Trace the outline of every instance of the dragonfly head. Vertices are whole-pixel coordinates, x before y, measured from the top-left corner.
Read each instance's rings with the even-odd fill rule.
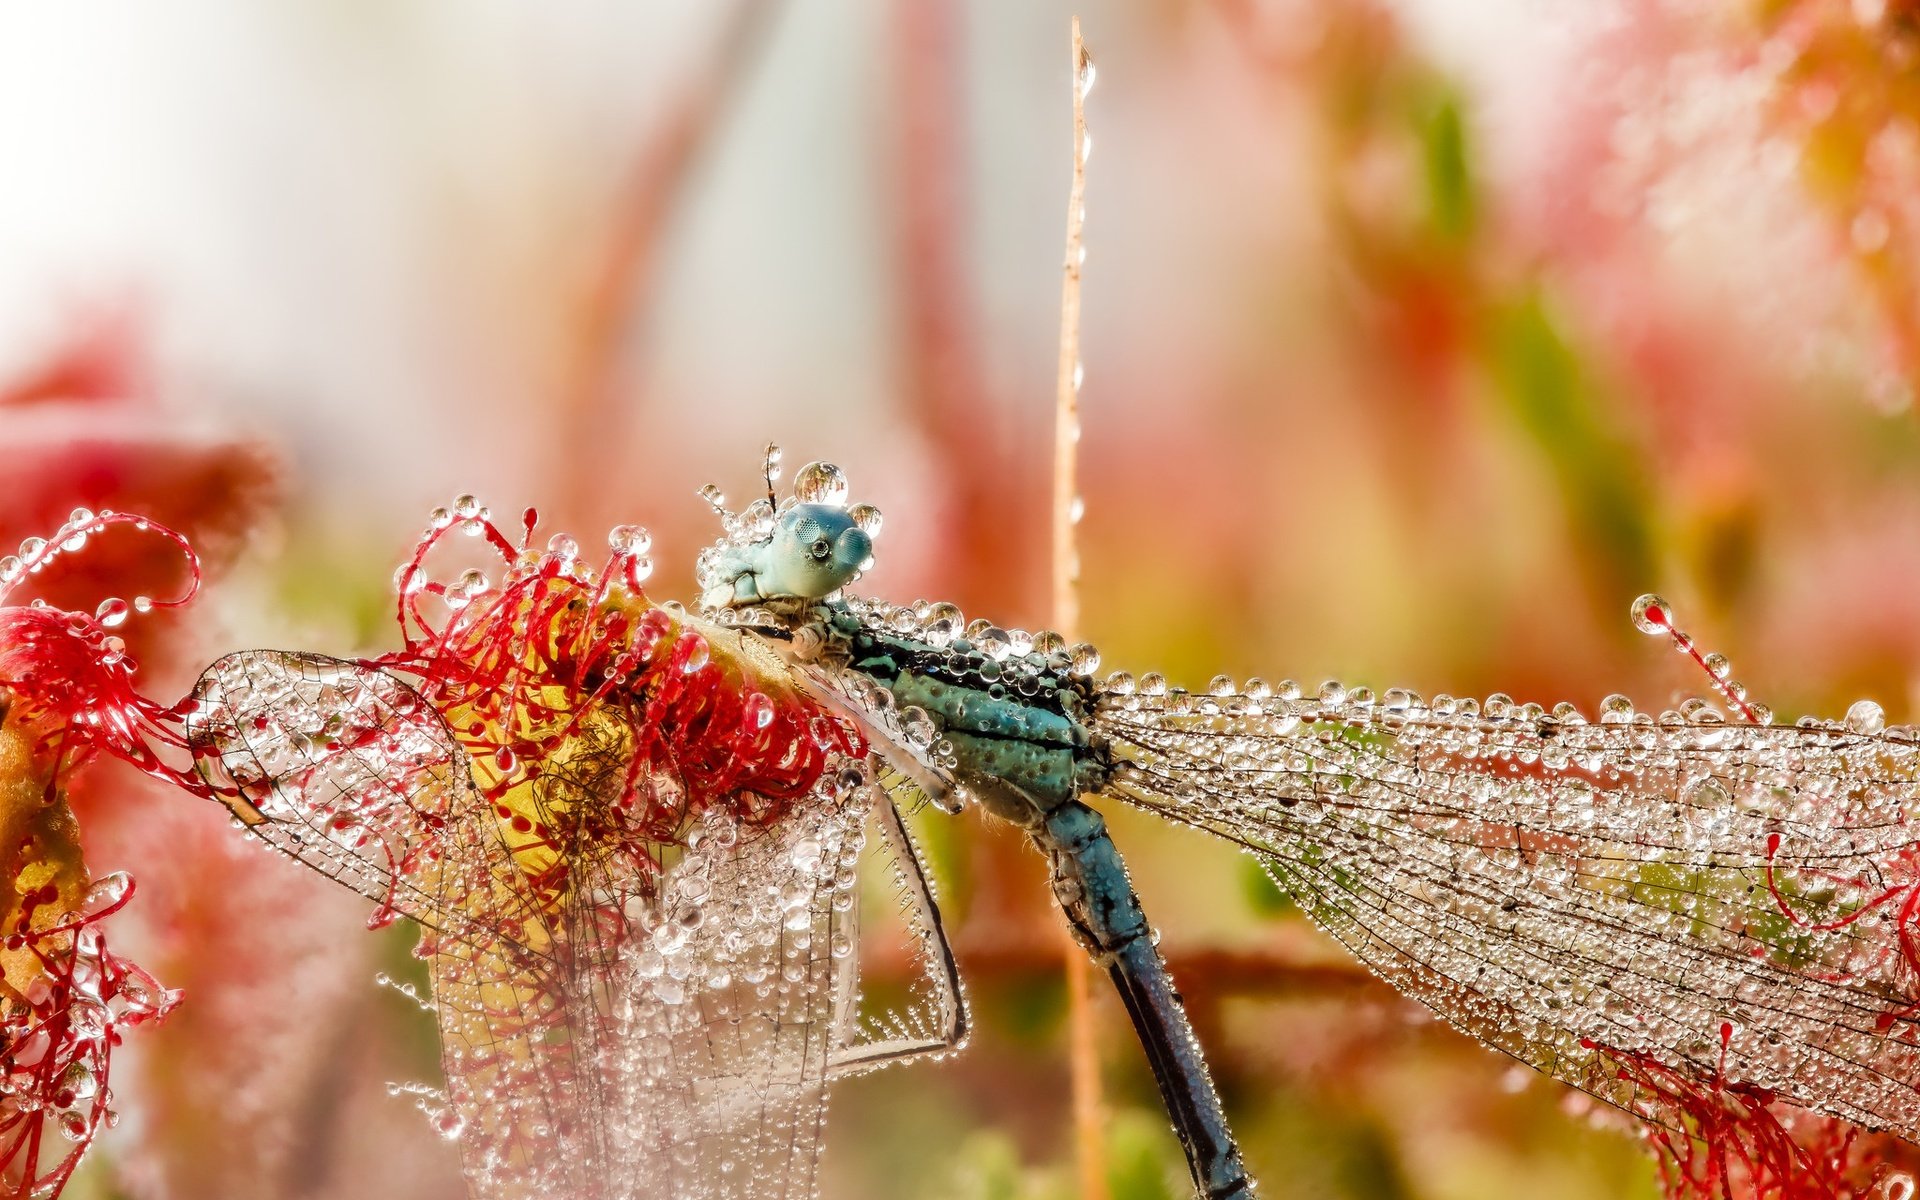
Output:
[[[778,476],[779,451],[770,445],[765,472],[768,495],[737,515],[728,511],[716,488],[708,487],[701,492],[722,516],[727,536],[702,554],[698,569],[702,605],[711,610],[779,602],[813,602],[832,596],[872,565],[873,539],[881,523],[878,510],[868,505],[849,506],[846,476],[834,465],[815,461],[796,474],[791,497],[776,499],[772,483]]]

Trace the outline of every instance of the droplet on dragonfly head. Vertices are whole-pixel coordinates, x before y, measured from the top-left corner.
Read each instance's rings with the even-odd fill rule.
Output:
[[[875,506],[868,504],[861,504],[851,508],[848,514],[860,530],[867,534],[869,538],[877,537],[881,529],[883,521],[881,511]]]
[[[1668,636],[1672,631],[1672,610],[1665,600],[1656,594],[1648,593],[1635,598],[1630,610],[1631,619],[1638,630],[1652,636]]]
[[[1880,704],[1868,699],[1861,699],[1850,706],[1845,717],[1845,725],[1851,732],[1866,735],[1877,735],[1883,732],[1886,726],[1885,713]]]
[[[803,466],[795,476],[793,491],[794,498],[799,502],[845,507],[851,490],[844,472],[833,464],[816,461]]]

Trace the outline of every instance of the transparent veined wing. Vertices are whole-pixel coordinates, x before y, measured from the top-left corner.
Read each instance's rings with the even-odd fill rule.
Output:
[[[205,671],[195,687],[187,728],[198,769],[242,824],[278,850],[380,904],[380,918],[397,912],[450,935],[492,937],[496,930],[472,928],[473,917],[447,898],[472,889],[479,881],[452,877],[498,858],[505,846],[477,797],[465,754],[436,711],[405,680],[357,662],[315,654],[258,650],[227,655]],[[510,889],[496,898],[485,924],[505,928],[535,918],[539,905]]]
[[[448,1091],[437,1125],[460,1138],[473,1193],[494,1200],[540,1196],[701,1198],[814,1196],[828,1079],[954,1046],[964,1033],[964,1005],[925,874],[889,793],[914,794],[914,785],[875,757],[848,758],[771,826],[741,820],[756,804],[707,809],[680,843],[633,849],[591,838],[584,795],[602,784],[623,746],[592,744],[607,728],[587,725],[562,769],[487,800],[455,735],[405,680],[360,663],[314,655],[257,650],[224,658],[203,676],[189,728],[201,770],[247,827],[281,851],[423,925]],[[907,1003],[893,1010],[861,1011],[854,867],[876,828],[909,937],[913,979]],[[639,781],[672,792],[677,781]]]
[[[1101,697],[1094,723],[1111,744],[1113,795],[1240,843],[1260,857],[1282,889],[1373,970],[1471,1036],[1633,1113],[1666,1117],[1626,1063],[1655,1063],[1698,1080],[1734,1082],[1871,1127],[1920,1139],[1920,977],[1914,921],[1920,910],[1920,745],[1911,737],[1816,723],[1785,727],[1726,724],[1711,713],[1653,719],[1617,709],[1591,724],[1570,710],[1411,697],[1198,695],[1113,689]]]
[[[890,916],[905,950],[905,995],[888,1005],[863,1005],[871,989],[861,975],[886,941],[858,930],[856,952],[842,960],[843,976],[835,994],[841,1007],[836,1022],[839,1033],[828,1066],[833,1077],[856,1074],[960,1048],[969,1034],[969,1015],[957,963],[947,938],[928,872],[900,810],[929,803],[916,785],[877,753],[869,758],[870,774],[878,787],[871,809],[872,840],[878,844],[879,882],[868,876],[867,885],[879,884],[881,907],[891,906]],[[849,915],[857,918],[861,907],[855,905]]]
[[[465,1128],[477,1196],[503,1198],[545,1196],[702,1198],[812,1198],[823,1129],[826,1083],[844,977],[839,964],[850,954],[852,866],[864,838],[860,788],[834,802],[803,806],[772,827],[751,827],[711,809],[681,855],[644,897],[611,872],[587,880],[557,920],[557,941],[566,951],[532,961],[495,957],[459,944],[439,949],[432,962],[452,1108]]]

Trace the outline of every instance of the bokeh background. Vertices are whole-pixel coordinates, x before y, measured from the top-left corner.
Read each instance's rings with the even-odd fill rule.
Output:
[[[46,533],[76,504],[145,509],[194,533],[218,575],[197,615],[141,627],[148,686],[164,696],[220,651],[259,643],[350,653],[389,645],[391,574],[431,507],[464,490],[582,534],[637,520],[656,534],[656,594],[687,597],[694,553],[716,533],[698,484],[751,494],[762,444],[839,462],[888,519],[870,592],[947,599],[1011,625],[1046,625],[1052,394],[1070,141],[1068,7],[1022,0],[686,4],[192,0],[159,5],[0,3],[0,533]],[[1907,0],[1158,0],[1083,10],[1100,80],[1091,98],[1084,353],[1085,631],[1112,665],[1201,686],[1215,671],[1594,704],[1614,690],[1659,707],[1703,682],[1626,619],[1631,597],[1654,589],[1784,717],[1874,695],[1896,720],[1911,712],[1920,650],[1920,274],[1920,7]],[[242,842],[221,817],[100,767],[81,797],[91,862],[134,872],[142,891],[116,936],[189,1001],[115,1069],[123,1119],[74,1186],[79,1198],[458,1197],[456,1156],[387,1084],[436,1079],[431,1020],[374,977],[412,971],[405,931],[364,932],[364,906]],[[1196,835],[1113,814],[1267,1196],[1442,1200],[1651,1197],[1655,1175],[1629,1130],[1442,1028],[1356,971],[1241,859]],[[1058,943],[1038,861],[1001,830],[923,819],[979,1025],[964,1056],[856,1081],[835,1093],[826,1196],[1032,1200],[1075,1196]],[[1117,1004],[1096,998],[1114,1197],[1183,1196],[1180,1160]],[[158,566],[106,558],[65,584],[77,604]]]

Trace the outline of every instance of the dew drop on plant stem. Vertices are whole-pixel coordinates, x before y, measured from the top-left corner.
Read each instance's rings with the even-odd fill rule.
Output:
[[[630,524],[615,526],[608,536],[610,548],[619,553],[632,556],[647,554],[652,545],[650,533],[643,527]]]
[[[131,612],[131,606],[124,599],[113,597],[102,601],[96,610],[95,616],[101,625],[110,628],[118,627],[126,622]]]
[[[1648,593],[1640,596],[1633,603],[1630,610],[1633,623],[1640,631],[1651,636],[1668,636],[1671,631],[1671,609],[1665,600],[1656,594]]]

